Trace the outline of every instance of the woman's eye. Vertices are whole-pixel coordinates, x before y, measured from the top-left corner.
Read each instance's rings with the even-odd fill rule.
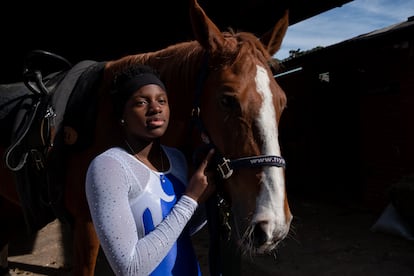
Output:
[[[136,105],[143,106],[141,105],[146,105],[148,102],[145,100],[138,100],[137,102],[136,100]]]

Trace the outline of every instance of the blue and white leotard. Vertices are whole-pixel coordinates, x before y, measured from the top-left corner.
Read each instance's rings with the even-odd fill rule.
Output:
[[[187,184],[187,163],[182,153],[176,149],[164,146],[162,147],[169,159],[170,169],[163,173],[155,172],[149,168],[123,149],[117,147],[109,149],[96,157],[89,166],[86,179],[86,194],[94,225],[103,250],[112,268],[116,275],[201,275],[199,265],[191,241],[191,234],[199,230],[205,223],[204,218],[195,228],[186,227],[198,206],[196,201],[182,194]]]

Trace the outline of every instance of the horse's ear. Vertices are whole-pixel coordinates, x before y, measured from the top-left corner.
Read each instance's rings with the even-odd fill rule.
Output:
[[[280,48],[286,32],[289,25],[289,10],[286,10],[284,14],[278,21],[272,30],[269,31],[263,35],[260,39],[260,40],[272,57]]]
[[[217,26],[208,18],[204,11],[198,3],[197,0],[190,0],[190,16],[192,24],[193,32],[196,40],[206,49],[211,53],[215,52],[216,50],[221,48],[224,43],[224,38],[221,32]]]

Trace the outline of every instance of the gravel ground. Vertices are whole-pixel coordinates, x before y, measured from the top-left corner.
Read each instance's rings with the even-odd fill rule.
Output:
[[[247,259],[242,262],[241,274],[252,276],[282,275],[287,276],[326,276],[360,276],[367,276],[371,275],[380,276],[410,276],[414,275],[414,246],[413,242],[400,237],[371,231],[372,226],[378,218],[377,214],[359,209],[318,202],[297,200],[290,203],[294,218],[291,233],[278,250],[276,256],[268,256],[252,259]],[[11,275],[70,275],[70,265],[65,264],[61,226],[58,221],[53,221],[31,239],[22,235],[10,244],[9,266]],[[207,232],[203,230],[193,237],[204,275],[208,275],[207,257],[208,245]],[[104,257],[99,255],[96,275],[113,275],[108,267]]]

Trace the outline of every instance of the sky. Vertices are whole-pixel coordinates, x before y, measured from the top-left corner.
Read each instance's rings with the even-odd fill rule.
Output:
[[[326,47],[363,34],[399,23],[406,21],[408,17],[414,16],[414,0],[354,0],[349,3],[320,14],[298,23],[289,26],[280,50],[275,55],[276,58],[282,60],[289,57],[289,51],[294,50],[307,51],[319,46]]]

